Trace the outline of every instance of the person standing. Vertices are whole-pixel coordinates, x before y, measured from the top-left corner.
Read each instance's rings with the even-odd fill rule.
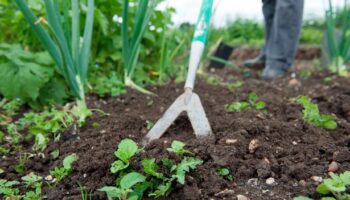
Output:
[[[259,56],[253,59],[245,61],[245,65],[247,68],[261,64],[265,66],[262,75],[262,79],[269,80],[278,78],[286,74],[288,70],[292,67],[294,59],[298,46],[302,24],[304,3],[304,0],[262,0],[263,4],[263,13],[265,21],[265,44]]]

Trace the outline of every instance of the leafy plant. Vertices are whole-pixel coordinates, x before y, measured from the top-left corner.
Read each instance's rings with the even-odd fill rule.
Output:
[[[125,169],[129,166],[130,160],[132,157],[141,151],[143,150],[141,149],[139,149],[137,145],[133,140],[129,139],[124,139],[119,143],[117,151],[113,154],[119,159],[112,163],[111,170],[112,173],[116,173]]]
[[[122,26],[121,30],[122,42],[122,58],[124,66],[124,82],[126,86],[136,89],[141,92],[149,94],[151,93],[134,83],[133,78],[140,51],[141,38],[143,38],[152,14],[157,4],[156,0],[138,0],[137,4],[138,6],[136,16],[132,30],[130,35],[128,27],[129,19],[129,0],[123,0],[122,7],[123,8],[122,13]]]
[[[169,152],[173,152],[179,156],[188,155],[192,156],[194,155],[193,153],[189,151],[184,149],[185,145],[185,144],[179,141],[175,140],[174,140],[171,145],[171,148],[167,148],[167,149]]]
[[[107,186],[98,190],[106,193],[110,198],[127,199],[142,199],[143,193],[148,190],[148,196],[158,198],[169,194],[175,181],[185,185],[185,177],[186,173],[195,168],[202,163],[202,161],[193,157],[184,157],[179,164],[174,164],[170,159],[162,159],[162,163],[169,171],[168,175],[159,171],[162,167],[157,164],[155,158],[142,160],[143,172],[148,176],[146,177],[137,172],[132,171],[132,169],[128,168],[130,158],[135,155],[141,150],[137,147],[136,143],[129,139],[124,139],[118,146],[117,152],[115,153],[119,160],[112,164],[111,172],[114,173],[120,172],[121,178],[116,181],[116,186]],[[183,143],[174,141],[171,148],[167,150],[182,156],[186,153],[188,154],[188,151],[183,149],[184,145]],[[125,182],[129,183],[127,186]]]
[[[15,199],[18,198],[19,189],[14,187],[15,186],[19,185],[19,182],[17,181],[9,181],[2,179],[0,179],[0,194],[11,199]]]
[[[233,177],[230,173],[230,170],[227,168],[221,168],[217,170],[216,169],[216,174],[219,176],[224,178],[230,181],[233,181]]]
[[[138,184],[144,183],[146,179],[146,177],[145,177],[139,173],[135,172],[130,172],[132,173],[127,174],[121,178],[120,182],[119,187],[109,187],[111,186],[104,187],[98,190],[99,191],[104,192],[111,198],[117,198],[123,200],[137,200],[140,198],[139,197],[136,186]]]
[[[321,184],[320,183],[316,189],[317,192],[324,197],[322,197],[322,200],[346,200],[350,199],[350,194],[346,192],[348,187],[349,189],[350,185],[350,171],[347,171],[339,175],[332,173],[330,173],[330,178],[324,179],[324,180]],[[298,197],[294,198],[294,200],[310,200],[310,198],[303,196]]]
[[[23,198],[25,200],[41,199],[42,187],[43,182],[42,181],[42,177],[37,176],[33,174],[31,175],[25,176],[21,178],[24,183],[26,187],[27,188],[32,189],[35,191],[30,191],[26,192]]]
[[[80,121],[85,121],[85,118],[91,114],[86,107],[85,98],[85,91],[84,87],[87,83],[87,76],[90,57],[90,53],[92,33],[94,14],[94,0],[88,0],[87,7],[87,13],[84,30],[83,38],[81,43],[80,28],[80,24],[79,5],[78,0],[73,0],[71,4],[71,11],[69,8],[69,4],[65,2],[60,5],[64,8],[61,10],[58,1],[50,0],[45,0],[45,5],[47,17],[47,21],[43,18],[37,18],[31,10],[25,0],[16,0],[18,7],[33,30],[37,35],[40,41],[50,54],[55,62],[57,71],[63,76],[77,100],[77,106],[74,113],[79,117]],[[70,22],[69,15],[70,10],[72,15],[72,19]],[[44,28],[47,26],[48,30]]]
[[[51,175],[56,179],[56,183],[60,182],[62,180],[66,177],[70,175],[71,174],[73,170],[72,165],[78,158],[77,157],[75,154],[73,154],[64,158],[63,163],[63,167],[56,167],[52,170],[50,170],[50,175]]]
[[[347,75],[348,71],[346,65],[350,60],[350,25],[349,27],[350,21],[350,6],[346,0],[342,8],[342,12],[337,12],[334,7],[331,0],[329,0],[329,7],[325,14],[326,18],[326,24],[328,47],[327,51],[329,55],[331,63],[330,69],[334,72],[336,72],[340,75]],[[337,26],[336,19],[338,18],[342,19],[339,28]]]
[[[308,97],[304,96],[300,96],[297,100],[298,103],[303,106],[304,110],[303,111],[303,115],[304,113],[303,119],[307,122],[317,127],[319,127],[327,129],[335,129],[337,128],[337,124],[333,116],[330,115],[320,114],[319,109],[317,105],[311,102],[311,101]]]
[[[250,108],[253,108],[257,110],[262,110],[266,108],[266,103],[263,101],[259,101],[258,98],[257,94],[254,92],[252,92],[248,94],[248,98],[247,101],[240,101],[234,102],[228,105],[226,105],[226,111],[229,112],[240,112]]]
[[[20,109],[23,104],[23,102],[19,99],[17,98],[9,101],[5,99],[3,99],[0,103],[0,109],[2,109],[7,116],[12,116],[16,114]]]
[[[124,84],[119,78],[115,72],[111,72],[113,73],[109,76],[105,76],[97,77],[97,78],[94,84],[94,90],[98,96],[103,97],[104,97],[107,95],[113,96],[111,97],[117,96],[126,92],[125,89]]]
[[[53,62],[49,55],[45,52],[37,53],[33,53],[23,50],[21,46],[17,44],[13,45],[2,43],[0,45],[0,61],[2,61],[0,65],[0,93],[4,95],[8,99],[14,99],[19,98],[23,101],[36,101],[40,95],[40,91],[49,81],[53,77],[54,73],[54,68],[51,67]]]

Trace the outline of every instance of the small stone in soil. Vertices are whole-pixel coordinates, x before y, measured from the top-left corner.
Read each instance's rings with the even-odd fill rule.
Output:
[[[229,145],[237,143],[238,140],[236,139],[226,139],[225,143]]]
[[[258,178],[252,178],[248,180],[247,183],[248,185],[253,186],[257,186],[258,184]]]
[[[314,181],[319,183],[323,181],[323,178],[319,176],[313,176],[310,178]]]
[[[266,184],[269,185],[277,185],[277,183],[274,178],[270,177],[272,178],[268,178],[266,181]]]
[[[259,141],[257,139],[253,139],[249,144],[248,150],[249,148],[249,153],[253,154],[259,146]]]
[[[334,161],[332,162],[331,162],[328,168],[328,172],[334,172],[338,171],[339,167],[338,163]]]
[[[243,195],[237,195],[237,200],[251,200],[249,198]]]

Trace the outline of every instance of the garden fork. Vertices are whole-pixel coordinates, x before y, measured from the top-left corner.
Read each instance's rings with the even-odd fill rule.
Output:
[[[213,0],[203,0],[203,1],[199,17],[197,22],[195,31],[191,47],[189,67],[188,73],[185,85],[185,92],[180,96],[174,102],[157,122],[145,137],[144,144],[156,139],[159,139],[170,126],[182,112],[187,112],[190,121],[194,130],[195,135],[199,139],[201,139],[212,134],[211,127],[207,118],[201,102],[199,96],[195,93],[193,91],[196,75],[197,70],[200,63],[201,58],[204,51],[209,29],[210,24],[211,12],[213,4]]]

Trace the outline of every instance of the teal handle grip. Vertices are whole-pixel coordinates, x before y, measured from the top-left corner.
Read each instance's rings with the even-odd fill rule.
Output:
[[[203,0],[201,8],[200,14],[197,21],[195,32],[193,39],[193,42],[198,41],[204,43],[205,45],[207,40],[210,24],[211,16],[213,4],[213,0]]]

